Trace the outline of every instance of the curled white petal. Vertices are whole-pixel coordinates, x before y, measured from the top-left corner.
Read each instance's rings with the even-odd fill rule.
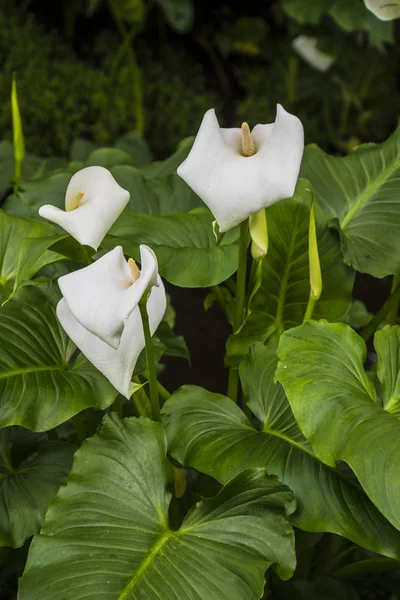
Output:
[[[77,321],[63,297],[57,305],[57,316],[63,328],[67,334],[84,355],[111,383],[122,395],[129,399],[131,394],[130,385],[132,374],[139,356],[145,345],[141,316],[138,306],[132,311],[127,321],[121,337],[119,346],[116,350],[90,332]],[[162,319],[166,309],[166,294],[161,280],[158,276],[157,287],[152,288],[147,303],[151,335],[155,332]]]
[[[77,240],[80,244],[90,246],[97,250],[101,242],[113,224],[129,202],[130,194],[117,183],[112,175],[107,169],[97,166],[91,166],[78,171],[71,179],[67,188],[65,201],[66,211],[62,210],[52,205],[44,205],[39,210],[40,216],[58,224]],[[72,210],[68,210],[77,196],[81,197],[79,206]]]
[[[285,111],[282,106],[278,105],[275,123],[256,126],[251,133],[257,151],[252,157],[245,157],[240,153],[241,129],[221,129],[213,108],[206,112],[190,153],[178,169],[178,174],[200,197],[210,209],[214,215],[222,232],[227,231],[261,209],[293,195],[299,172],[304,146],[304,136],[303,127],[299,119]]]
[[[297,52],[307,63],[318,71],[325,72],[329,70],[335,60],[334,57],[318,49],[317,44],[317,38],[302,35],[295,38],[292,44],[293,47]]]
[[[132,284],[132,275],[121,246],[115,248],[90,265],[86,267],[59,278],[58,283],[63,296],[71,312],[79,323],[87,330],[115,349],[118,348],[125,324],[132,312],[137,306],[144,293],[151,287],[158,284],[158,268],[156,256],[148,246],[140,245],[141,261],[141,270],[139,279]]]
[[[366,7],[377,17],[381,20],[386,21],[395,19],[400,18],[400,0],[364,0]]]

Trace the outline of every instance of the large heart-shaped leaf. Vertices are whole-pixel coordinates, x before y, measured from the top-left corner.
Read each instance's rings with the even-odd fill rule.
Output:
[[[20,587],[20,600],[53,600],[58,597],[68,600],[79,600],[102,597],[114,600],[162,598],[168,600],[188,598],[199,600],[257,600],[262,597],[265,569],[274,563],[282,577],[289,577],[294,568],[293,532],[284,515],[294,509],[293,494],[275,478],[266,477],[264,469],[249,470],[230,482],[216,497],[199,502],[186,516],[179,530],[171,530],[168,523],[169,493],[167,489],[171,482],[171,467],[166,458],[166,443],[162,425],[145,419],[132,418],[121,421],[115,413],[106,416],[100,433],[85,442],[77,452],[73,468],[65,486],[59,492],[48,512],[41,532],[33,541]]]
[[[44,236],[49,236],[55,233],[54,228],[48,224],[28,219],[11,216],[0,210],[0,300],[9,294],[13,288],[13,280],[15,280],[21,267],[20,262],[20,251],[23,244],[27,238],[40,238]],[[23,278],[29,278],[36,273],[39,269],[60,259],[60,255],[52,251],[42,251],[40,255],[30,262],[29,267],[24,269]]]
[[[228,340],[226,364],[232,367],[245,357],[251,344],[256,341],[277,345],[281,333],[285,330],[302,323],[310,294],[308,233],[311,192],[309,183],[305,180],[299,180],[293,199],[281,202],[267,209],[268,231],[269,243],[268,252],[262,263],[261,272],[261,284],[250,303],[250,312],[242,329]],[[314,316],[335,320],[342,317],[351,305],[351,295],[354,278],[354,271],[343,263],[337,233],[328,229],[323,213],[317,211],[316,216],[318,245],[322,274],[323,292],[314,309]]]
[[[361,146],[345,157],[330,156],[315,145],[307,146],[303,160],[301,174],[312,182],[318,204],[331,221],[331,225],[339,230],[343,254],[346,262],[358,270],[379,277],[397,273],[400,269],[400,151],[400,126],[389,139],[381,144],[368,144]]]
[[[347,473],[337,468],[328,467],[316,457],[297,425],[282,387],[273,381],[277,360],[275,350],[256,343],[252,348],[249,359],[240,365],[240,374],[248,406],[261,422],[261,430],[256,430],[236,404],[224,396],[209,393],[201,388],[186,386],[177,391],[165,404],[162,411],[168,439],[170,454],[180,462],[212,476],[223,483],[249,467],[265,467],[269,473],[276,475],[293,490],[297,499],[297,509],[290,519],[293,524],[306,531],[330,532],[340,534],[369,549],[393,557],[400,558],[400,533],[382,516],[359,486],[350,480]]]
[[[349,464],[362,486],[372,501],[391,523],[400,529],[400,475],[399,471],[400,449],[400,423],[397,418],[378,404],[374,387],[363,367],[366,356],[366,344],[348,325],[312,321],[304,326],[287,331],[282,335],[278,350],[280,360],[276,376],[283,385],[299,426],[321,461],[333,468],[339,459]],[[384,370],[379,366],[381,377]],[[389,401],[388,406],[396,406]]]
[[[110,249],[121,243],[125,253],[140,260],[139,244],[147,244],[153,249],[157,257],[160,274],[172,284],[183,287],[206,287],[216,285],[230,277],[236,271],[238,258],[237,228],[227,233],[218,245],[215,238],[212,225],[213,217],[207,209],[198,209],[188,214],[174,214],[160,217],[137,214],[132,211],[125,211],[112,228],[102,245]]]
[[[43,522],[48,507],[71,468],[74,447],[68,443],[59,441],[49,442],[43,441],[29,450],[27,455],[18,461],[16,456],[21,450],[26,452],[26,447],[30,448],[31,443],[26,444],[26,434],[14,428],[4,428],[0,432],[0,546],[20,547],[26,539],[38,532]]]
[[[60,326],[55,313],[55,300],[49,298],[45,290],[29,287],[19,291],[16,296],[0,309],[0,338],[2,342],[0,348],[0,427],[18,424],[34,431],[43,431],[53,428],[88,407],[107,408],[113,401],[117,393],[109,382],[81,354],[72,366],[68,362],[75,349],[75,347]]]

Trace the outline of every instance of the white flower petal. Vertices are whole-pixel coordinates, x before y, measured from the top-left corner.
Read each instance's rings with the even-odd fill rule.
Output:
[[[288,113],[278,104],[275,124],[257,125],[253,130],[252,134],[257,150],[252,157],[241,156],[238,133],[238,129],[228,130],[220,128],[214,110],[210,110],[205,114],[191,151],[186,159],[178,169],[178,174],[200,197],[213,213],[222,232],[227,231],[256,212],[280,200],[293,195],[299,172],[304,146],[304,134],[302,124],[298,118]]]
[[[295,38],[292,44],[293,47],[302,58],[311,66],[317,70],[323,72],[327,72],[335,61],[334,57],[318,49],[317,44],[317,38],[302,35]]]
[[[79,323],[90,332],[114,348],[118,348],[125,323],[148,288],[157,284],[157,277],[158,269],[156,256],[149,247],[141,244],[140,248],[142,269],[138,280],[131,284],[132,276],[121,246],[115,248],[90,265],[86,267],[59,278],[58,284],[71,312]]]
[[[366,7],[377,17],[381,20],[386,21],[395,19],[400,18],[400,0],[364,0]]]
[[[145,345],[142,322],[138,306],[132,311],[126,323],[118,349],[114,349],[86,329],[76,320],[64,298],[57,304],[57,316],[64,330],[89,361],[101,372],[122,395],[129,399],[131,394],[130,385],[132,374],[139,356]],[[147,302],[150,330],[153,335],[161,321],[166,309],[166,294],[161,280],[158,276],[157,287],[152,288]]]
[[[81,244],[90,246],[96,250],[112,225],[129,202],[130,194],[117,183],[112,175],[107,169],[97,166],[91,166],[78,171],[70,180],[66,193],[66,209],[70,206],[78,194],[83,193],[79,206],[73,210],[65,211],[51,205],[44,205],[39,210],[40,216],[56,223],[62,227]]]

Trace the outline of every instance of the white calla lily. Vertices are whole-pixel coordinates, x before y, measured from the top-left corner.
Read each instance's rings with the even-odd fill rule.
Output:
[[[87,267],[68,274],[59,278],[58,284],[69,309],[79,323],[92,334],[113,348],[117,350],[126,323],[132,312],[137,306],[146,290],[158,285],[158,268],[156,256],[148,246],[140,245],[141,261],[141,271],[135,271],[136,263],[132,269],[124,257],[122,246],[118,246]]]
[[[386,21],[395,19],[400,18],[400,0],[364,0],[366,7],[377,17],[381,20]]]
[[[108,231],[129,202],[130,194],[117,183],[113,176],[106,168],[98,166],[92,166],[83,169],[74,174],[70,181],[66,192],[65,203],[65,211],[51,205],[44,205],[38,210],[41,216],[61,226],[81,244],[90,246],[96,250]]]
[[[87,320],[83,310],[79,310],[79,321],[74,312],[78,304],[73,295],[73,290],[83,301],[85,294],[90,294],[89,286],[85,287],[84,293],[77,287],[83,282],[83,278],[75,279],[72,285],[68,284],[67,297],[63,297],[57,305],[57,316],[61,325],[70,338],[86,357],[112,384],[117,390],[127,398],[131,396],[133,389],[131,385],[132,374],[139,355],[145,346],[145,341],[141,316],[138,304],[144,294],[149,294],[146,302],[151,336],[153,335],[161,321],[166,309],[166,294],[161,279],[157,273],[157,262],[153,263],[155,257],[150,248],[141,245],[142,270],[140,272],[134,263],[130,267],[123,257],[121,246],[116,248],[93,264],[78,272],[82,275],[84,271],[91,271],[87,281],[94,283],[93,294],[97,294],[100,290],[95,285],[93,270],[94,265],[101,263],[101,267],[94,273],[103,276],[113,290],[103,298],[98,299],[91,306],[90,301],[84,300]],[[117,349],[111,346],[89,330],[85,325],[92,325],[96,320],[104,322],[98,328],[110,331],[117,325],[118,331],[123,326]],[[130,306],[134,306],[124,321],[127,303],[121,288],[123,281],[129,294],[136,287],[134,303],[130,297]],[[114,277],[110,277],[109,269],[117,271]],[[105,285],[101,291],[106,292]],[[108,319],[110,324],[104,323]]]
[[[334,57],[320,50],[317,46],[318,38],[301,35],[296,38],[292,43],[293,47],[300,56],[311,66],[315,69],[321,72],[325,72],[329,70],[332,65],[335,61]]]
[[[178,174],[200,197],[210,209],[214,215],[222,232],[227,231],[261,209],[293,195],[297,180],[304,148],[304,136],[303,127],[299,119],[285,111],[282,106],[278,105],[276,120],[271,124],[256,125],[250,133],[247,124],[243,124],[242,128],[220,128],[214,109],[206,112],[190,153],[178,169]]]

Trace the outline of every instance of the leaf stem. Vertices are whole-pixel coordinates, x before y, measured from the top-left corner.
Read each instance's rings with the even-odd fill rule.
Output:
[[[306,323],[312,318],[313,313],[316,302],[315,298],[313,296],[311,292],[310,294],[306,310],[304,316],[302,324],[304,325]]]
[[[400,298],[399,298],[395,305],[390,311],[387,316],[387,320],[386,318],[387,323],[391,325],[395,325],[397,322],[399,306]],[[391,289],[391,293],[394,293],[393,292],[399,284],[400,283],[400,279],[399,275],[394,275],[393,277]]]
[[[162,401],[161,405],[165,402],[170,398],[171,398],[171,394],[157,379],[157,384],[159,396],[163,402]],[[150,377],[148,370],[145,370],[143,374],[144,377],[149,381]]]
[[[335,570],[332,574],[334,577],[343,580],[348,580],[366,575],[372,573],[388,572],[389,571],[400,569],[400,561],[389,558],[380,558],[378,559],[369,559],[358,561]]]
[[[391,293],[389,297],[371,321],[361,330],[360,335],[366,342],[379,327],[381,323],[385,320],[386,316],[397,306],[400,300],[400,282]]]
[[[147,308],[147,295],[146,292],[139,303],[139,307],[141,315],[145,342],[145,349],[149,382],[150,400],[153,420],[157,421],[161,421],[157,376],[156,372],[154,352],[149,324]]]
[[[248,244],[248,221],[246,220],[240,224],[240,235],[238,259],[238,265],[236,291],[235,307],[233,325],[233,333],[235,334],[240,328],[243,322],[244,314],[246,287],[247,254]],[[233,401],[237,403],[239,384],[239,377],[238,368],[231,368],[229,372],[228,387],[228,395]]]

